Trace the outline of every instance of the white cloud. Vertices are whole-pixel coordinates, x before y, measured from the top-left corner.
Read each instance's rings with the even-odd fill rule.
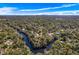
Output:
[[[61,11],[51,12],[47,12],[39,13],[36,15],[79,15],[79,10],[72,10],[68,11]]]
[[[20,11],[18,8],[12,7],[4,7],[0,8],[0,15],[36,15],[32,13],[24,12]]]
[[[71,10],[69,11],[62,11],[50,12],[45,12],[39,13],[41,12],[37,13],[17,13],[13,15],[79,15],[79,10]]]
[[[14,11],[15,10],[18,8],[8,7],[2,7],[4,8],[0,8],[0,15],[4,15],[9,14],[11,13],[11,15]]]
[[[60,7],[54,7],[48,8],[36,9],[32,10],[34,9],[30,10],[28,10],[28,9],[23,11],[23,10],[20,9],[20,11],[18,8],[12,7],[4,7],[0,8],[0,15],[77,15],[75,14],[79,15],[79,10],[76,10],[72,11],[74,10],[68,11],[70,10],[66,11],[60,11],[62,10],[54,12],[53,11],[51,12],[41,12],[43,13],[39,12],[39,11],[43,10],[56,9],[60,8],[69,7],[77,5],[78,4],[69,4],[67,5],[63,5]],[[38,11],[37,13],[32,11]],[[28,12],[29,11],[31,12]]]
[[[59,7],[51,7],[47,8],[35,9],[29,9],[19,10],[22,11],[39,11],[52,9],[57,9],[61,8],[74,6],[78,4],[70,4],[66,5],[66,4]]]

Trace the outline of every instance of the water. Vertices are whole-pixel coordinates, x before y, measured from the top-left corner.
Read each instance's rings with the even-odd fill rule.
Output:
[[[59,39],[56,37],[53,38],[47,45],[40,47],[34,47],[34,46],[30,39],[26,33],[12,26],[9,26],[15,29],[15,31],[16,29],[18,33],[22,36],[25,43],[30,49],[31,51],[35,53],[39,52],[43,52],[45,50],[43,49],[47,49],[51,48],[53,43],[57,40]]]

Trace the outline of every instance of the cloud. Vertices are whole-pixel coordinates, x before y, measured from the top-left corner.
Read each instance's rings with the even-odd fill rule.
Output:
[[[9,14],[11,13],[11,15],[14,11],[15,10],[18,8],[8,7],[2,7],[4,8],[0,8],[0,15],[4,15]]]
[[[14,7],[3,7],[1,8],[0,9],[0,15],[35,15],[35,13],[31,13],[19,11],[19,9]]]
[[[61,11],[51,12],[47,12],[39,13],[36,15],[79,15],[79,10],[72,10],[68,11]]]
[[[62,11],[50,12],[43,12],[41,13],[42,12],[34,13],[17,13],[13,15],[79,15],[79,10],[71,10],[69,11]]]
[[[69,4],[67,5],[65,4],[59,7],[52,7],[48,8],[34,9],[26,9],[24,10],[13,7],[4,7],[0,8],[0,15],[79,15],[79,10],[72,10],[68,11],[70,10],[64,11],[60,11],[62,10],[58,11],[52,12],[54,11],[50,12],[46,12],[46,10],[52,9],[56,9],[68,7],[74,6],[79,4]],[[43,10],[45,10],[45,11],[41,13],[42,12],[39,12]],[[28,11],[29,11],[29,12],[28,13]],[[36,11],[37,11],[37,12],[36,13]]]
[[[38,9],[24,9],[19,11],[39,11],[52,9],[57,9],[61,8],[74,6],[78,4],[70,4],[66,5],[66,4],[59,7],[51,7]]]

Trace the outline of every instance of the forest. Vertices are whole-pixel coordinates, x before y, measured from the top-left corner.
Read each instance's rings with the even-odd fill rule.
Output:
[[[35,15],[36,16],[0,16],[0,55],[79,55],[79,16],[66,16],[60,15],[62,16],[47,15],[49,16],[43,15],[39,16]]]

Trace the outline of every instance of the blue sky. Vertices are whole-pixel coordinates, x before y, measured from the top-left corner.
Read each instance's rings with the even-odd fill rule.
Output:
[[[0,15],[79,15],[79,3],[0,3]]]

